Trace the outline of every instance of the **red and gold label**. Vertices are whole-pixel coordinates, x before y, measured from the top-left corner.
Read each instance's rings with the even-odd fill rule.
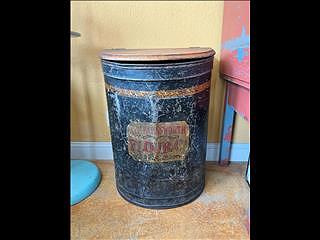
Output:
[[[162,122],[158,123],[142,122],[132,122],[127,126],[128,146],[129,153],[136,161],[153,162],[167,162],[171,161],[184,160],[188,151],[189,143],[189,125],[184,121],[176,121],[174,122]]]

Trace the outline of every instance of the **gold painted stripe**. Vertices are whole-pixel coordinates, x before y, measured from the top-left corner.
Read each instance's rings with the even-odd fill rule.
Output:
[[[170,98],[179,97],[190,96],[201,92],[205,90],[210,88],[210,81],[205,82],[199,85],[188,88],[171,90],[148,91],[145,91],[126,89],[116,87],[106,84],[106,89],[108,92],[112,92],[122,96],[137,97],[146,97],[155,96],[159,98]]]

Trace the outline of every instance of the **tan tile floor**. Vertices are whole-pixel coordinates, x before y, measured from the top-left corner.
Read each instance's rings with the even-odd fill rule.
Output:
[[[243,177],[245,165],[231,165],[228,167],[224,167],[211,163],[207,163],[206,168],[206,185],[204,191],[200,197],[193,202],[184,206],[172,209],[162,210],[154,210],[142,208],[129,203],[122,198],[118,193],[115,187],[114,170],[114,166],[112,161],[95,161],[103,174],[101,183],[97,189],[90,197],[78,204],[71,207],[71,240],[84,240],[129,239],[192,239],[241,240],[249,239],[248,228],[249,187]]]

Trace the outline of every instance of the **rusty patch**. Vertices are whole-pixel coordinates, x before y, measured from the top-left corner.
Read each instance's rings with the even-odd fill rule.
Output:
[[[142,97],[146,97],[155,96],[159,98],[173,98],[178,97],[191,96],[210,88],[210,81],[208,81],[193,87],[180,89],[170,90],[147,91],[134,90],[130,89],[125,89],[116,87],[106,84],[106,91],[110,91],[122,96],[137,97],[137,98]]]
[[[151,162],[167,162],[171,161],[184,160],[189,147],[189,125],[184,121],[177,121],[173,122],[162,122],[158,123],[142,122],[132,122],[127,126],[128,146],[129,155],[138,161]]]

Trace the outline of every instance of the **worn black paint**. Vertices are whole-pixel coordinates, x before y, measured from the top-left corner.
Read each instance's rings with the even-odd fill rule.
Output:
[[[154,96],[142,98],[123,96],[111,92],[107,92],[108,109],[115,166],[116,185],[119,192],[126,200],[143,207],[160,209],[176,207],[190,202],[199,196],[203,190],[205,177],[204,166],[206,155],[208,108],[210,95],[210,88],[192,96],[167,99],[158,98]],[[119,88],[148,91],[169,90],[187,88],[198,85],[205,82],[210,81],[213,57],[183,61],[151,62],[121,62],[109,61],[102,59],[102,65],[106,83]],[[185,160],[160,163],[147,163],[134,160],[128,153],[128,145],[126,131],[128,124],[133,121],[148,122],[159,122],[186,121],[189,126],[190,135],[189,144],[189,150]]]

